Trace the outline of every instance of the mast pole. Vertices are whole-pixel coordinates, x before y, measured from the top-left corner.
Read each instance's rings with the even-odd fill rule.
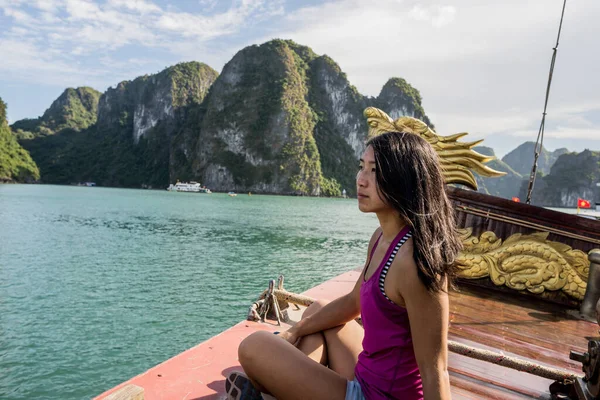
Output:
[[[531,198],[537,172],[537,166],[539,155],[543,147],[544,132],[545,126],[545,121],[547,113],[547,108],[554,69],[557,53],[557,49],[559,45],[559,40],[560,38],[566,5],[566,0],[564,0],[558,32],[555,48],[554,46],[553,49],[547,86],[543,111],[542,118],[536,141],[534,152],[534,160],[530,176],[527,193],[526,204],[531,204]]]

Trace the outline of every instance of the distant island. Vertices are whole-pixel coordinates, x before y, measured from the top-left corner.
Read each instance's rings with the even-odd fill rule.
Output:
[[[225,66],[221,74],[201,62],[180,63],[157,73],[122,82],[102,93],[88,87],[68,88],[55,100],[41,117],[17,121],[8,127],[3,102],[0,129],[0,180],[62,184],[94,182],[99,186],[147,188],[165,188],[175,181],[199,181],[214,191],[224,191],[322,196],[356,195],[354,179],[357,160],[364,147],[368,127],[361,113],[368,106],[379,107],[393,118],[412,116],[433,125],[424,111],[419,91],[400,77],[389,78],[377,97],[363,96],[350,83],[341,68],[328,56],[315,54],[311,49],[288,40],[274,40],[242,49]],[[550,152],[544,149],[540,157],[534,196],[535,204],[551,206],[571,206],[577,196],[599,202],[594,184],[600,180],[600,153],[587,150],[581,153],[570,153],[566,148]],[[492,161],[490,167],[508,173],[502,178],[477,178],[481,192],[506,198],[523,197],[533,158],[533,142],[522,144],[501,159]],[[493,149],[483,146],[475,149],[483,154],[494,155]]]

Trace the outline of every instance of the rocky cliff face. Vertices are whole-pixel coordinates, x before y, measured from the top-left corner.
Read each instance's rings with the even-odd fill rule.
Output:
[[[0,182],[29,182],[38,180],[40,176],[38,168],[31,158],[29,153],[19,145],[15,136],[8,125],[6,117],[6,105],[0,97]]]
[[[260,46],[252,46],[242,50],[225,66],[220,76],[215,82],[205,103],[206,112],[196,115],[186,122],[187,127],[200,127],[196,129],[188,129],[187,136],[197,136],[196,146],[188,161],[191,166],[193,175],[199,177],[204,184],[216,190],[229,190],[316,195],[320,193],[321,170],[318,151],[312,133],[315,121],[307,102],[306,62],[283,41],[274,41]]]
[[[401,78],[392,78],[385,85],[377,98],[362,96],[350,83],[338,65],[327,56],[319,56],[309,48],[290,41],[276,40],[258,46],[250,46],[237,53],[218,77],[215,71],[200,63],[179,64],[156,75],[146,76],[119,84],[102,95],[98,103],[97,121],[78,135],[66,130],[48,139],[28,141],[28,145],[42,166],[42,179],[46,182],[64,183],[89,180],[108,186],[165,186],[176,180],[197,180],[213,189],[301,195],[339,195],[344,188],[350,195],[355,192],[354,178],[358,159],[364,148],[367,130],[362,112],[368,106],[379,107],[394,117],[409,115],[430,122],[423,110],[419,93]]]
[[[600,190],[596,185],[600,180],[600,152],[586,150],[580,153],[567,153],[560,156],[552,167],[548,175],[537,177],[532,195],[532,203],[537,205],[559,207],[576,207],[578,197],[591,201],[593,208],[594,202],[600,202]],[[527,181],[521,187],[521,197],[526,198]]]
[[[339,195],[344,188],[351,195],[355,194],[355,175],[358,159],[363,150],[367,132],[363,111],[368,105],[381,108],[394,118],[407,115],[431,122],[422,108],[420,93],[401,78],[389,78],[377,98],[363,96],[351,84],[339,66],[326,55],[317,55],[309,48],[290,41],[276,40],[257,46],[250,46],[238,52],[224,68],[221,75],[206,65],[195,62],[178,64],[159,73],[120,83],[102,95],[90,88],[67,89],[39,119],[18,121],[13,125],[21,142],[40,167],[43,182],[56,183],[94,181],[101,185],[132,187],[164,187],[178,179],[199,181],[214,190],[306,195]],[[591,152],[581,155],[566,154],[566,148],[552,152],[542,151],[539,163],[540,177],[536,183],[534,203],[546,205],[569,206],[578,196],[597,202],[594,192],[599,173],[594,161],[598,153]],[[523,179],[528,177],[533,157],[533,142],[520,146],[502,159],[490,162],[491,167],[509,173],[503,178],[477,178],[481,191],[506,198],[515,196]],[[493,149],[480,147],[479,152],[492,155]],[[550,170],[555,158],[562,154],[558,163]],[[36,176],[32,168],[29,176]],[[525,197],[522,189],[518,197]]]
[[[569,153],[567,149],[559,149],[552,152],[543,149],[538,160],[538,170],[532,195],[532,204],[553,207],[575,207],[579,198],[585,198],[593,203],[600,200],[600,189],[596,187],[596,183],[600,181],[600,164],[599,153],[587,150],[581,153]],[[531,166],[526,163],[523,159],[533,160],[534,143],[526,142],[519,146],[501,160],[493,160],[487,165],[496,170],[507,172],[504,177],[496,178],[486,178],[477,176],[479,191],[496,196],[510,199],[514,196],[519,197],[523,203],[526,199]],[[485,155],[494,155],[493,149],[481,146],[474,149]],[[525,173],[520,174],[517,168]],[[505,160],[514,164],[509,165]]]
[[[350,193],[354,193],[354,183],[357,161],[364,150],[367,128],[366,122],[362,116],[362,112],[369,102],[367,98],[359,93],[348,81],[346,76],[335,62],[327,56],[321,56],[313,59],[310,63],[309,75],[310,79],[309,102],[311,109],[315,110],[317,120],[314,131],[314,136],[320,152],[322,169],[324,176],[335,179],[340,188],[346,189]]]
[[[178,64],[155,75],[147,75],[134,80],[121,82],[114,89],[110,88],[101,96],[98,108],[98,119],[97,128],[102,129],[117,129],[124,126],[131,126],[131,136],[134,142],[138,143],[141,138],[148,135],[159,123],[168,124],[175,119],[177,111],[181,108],[194,104],[200,104],[218,75],[216,71],[204,64],[195,62]],[[167,136],[173,134],[173,129],[168,129]]]
[[[335,62],[327,56],[320,56],[310,62],[310,106],[318,114],[314,135],[321,153],[321,162],[324,175],[332,178],[351,194],[355,195],[355,174],[357,162],[365,147],[366,133],[368,129],[365,119],[362,114],[366,107],[375,106],[385,111],[394,119],[404,116],[409,116],[421,119],[432,126],[421,105],[421,95],[402,78],[391,78],[383,87],[377,98],[371,98],[360,94],[355,87],[350,84],[345,74]]]
[[[289,194],[338,195],[344,187],[351,195],[355,190],[354,177],[358,159],[364,148],[367,130],[362,112],[368,105],[375,105],[394,115],[409,115],[427,118],[422,111],[419,93],[404,81],[397,79],[386,85],[377,99],[364,97],[351,85],[337,64],[327,56],[318,56],[310,49],[290,41],[275,40],[259,46],[251,46],[242,50],[225,66],[202,107],[187,121],[177,140],[181,169],[172,171],[171,180],[186,177],[195,177],[216,190],[233,190]],[[195,149],[194,153],[189,151],[191,144]]]
[[[520,174],[528,179],[530,175],[533,164],[535,148],[535,142],[525,142],[507,154],[502,159],[502,161],[511,166],[515,172]],[[561,154],[568,153],[568,150],[563,148],[551,152],[542,147],[538,160],[538,164],[537,171],[545,175],[549,173],[551,168]]]
[[[211,68],[204,64],[194,62],[178,64],[154,75],[140,77],[132,81],[122,82],[102,95],[97,103],[97,115],[94,119],[95,123],[75,135],[72,129],[63,129],[50,136],[41,136],[20,140],[29,150],[40,165],[43,181],[50,183],[70,183],[84,181],[94,181],[101,185],[135,187],[162,187],[168,185],[171,144],[180,120],[184,119],[188,108],[201,103],[218,74]]]
[[[498,171],[506,172],[506,175],[499,177],[487,178],[476,175],[476,180],[478,184],[478,191],[495,196],[510,199],[513,197],[519,196],[519,191],[523,180],[523,176],[515,171],[513,168],[503,161],[498,159],[495,159],[486,164],[489,167]],[[495,156],[494,150],[491,148],[483,146],[474,147],[474,150],[482,154],[490,156]]]

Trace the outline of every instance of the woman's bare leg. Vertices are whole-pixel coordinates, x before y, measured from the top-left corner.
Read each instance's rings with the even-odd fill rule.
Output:
[[[358,359],[358,356],[362,350],[362,342],[364,335],[364,331],[362,327],[354,321],[350,321],[344,325],[321,332],[306,336],[302,338],[298,347],[300,350],[314,360],[328,367],[342,376],[349,380],[354,380],[354,369]],[[318,300],[305,310],[303,318],[313,314],[328,303],[328,301],[322,300]]]
[[[256,387],[260,386],[279,400],[298,400],[307,399],[324,400],[335,399],[344,400],[346,391],[347,379],[308,357],[297,348],[285,340],[268,332],[261,331],[254,333],[245,339],[240,345],[238,353],[240,362],[249,378],[254,382]]]
[[[315,361],[323,365],[327,366],[327,353],[325,337],[323,332],[319,332],[302,337],[297,347],[306,355]],[[302,315],[302,319],[313,314],[328,303],[325,301],[317,300],[308,307],[307,308]]]
[[[327,398],[336,394],[339,387],[344,398],[346,381],[354,379],[354,370],[359,354],[362,350],[363,328],[354,321],[344,325],[321,332],[302,337],[297,349],[286,341],[276,336],[260,332],[253,334],[243,341],[239,350],[239,359],[244,369],[257,388],[264,392],[274,394],[278,399],[295,398]],[[317,301],[305,310],[303,318],[313,314],[325,305],[328,301]],[[306,385],[316,388],[320,395],[308,395]],[[332,385],[328,390],[323,390],[322,385]],[[343,385],[336,384],[341,381]],[[299,393],[298,397],[292,397]],[[329,369],[322,367],[326,365]]]

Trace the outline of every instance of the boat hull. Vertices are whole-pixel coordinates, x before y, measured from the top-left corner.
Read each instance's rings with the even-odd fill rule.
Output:
[[[589,272],[588,252],[594,249],[600,249],[600,221],[512,201],[472,191],[449,187],[448,194],[454,205],[458,227],[462,228],[464,249],[463,260],[470,264],[460,270],[459,275],[466,283],[503,291],[516,289],[515,294],[539,297],[573,307],[578,307],[582,301]]]
[[[477,348],[486,349],[579,374],[582,366],[569,358],[569,350],[584,351],[588,348],[585,336],[596,336],[598,328],[597,324],[569,318],[561,305],[531,299],[522,301],[509,294],[490,291],[480,287],[464,287],[450,293],[450,339]],[[102,400],[130,384],[143,388],[145,400],[181,398],[225,399],[225,377],[232,371],[241,369],[237,356],[237,348],[242,340],[250,334],[259,330],[280,331],[287,326],[278,327],[274,321],[263,323],[244,321],[220,334],[129,380],[97,397]],[[454,400],[479,399],[549,399],[550,380],[453,353],[448,356],[452,396]],[[336,277],[302,293],[313,298],[332,300],[351,291],[361,273],[361,267]],[[240,309],[240,317],[246,311]]]

